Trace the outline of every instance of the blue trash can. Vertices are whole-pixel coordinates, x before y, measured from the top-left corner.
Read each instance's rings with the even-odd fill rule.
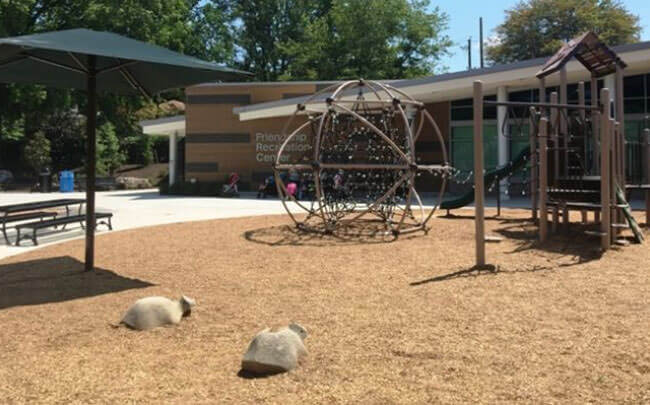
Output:
[[[71,171],[61,171],[60,174],[60,182],[59,180],[60,188],[60,192],[73,192],[74,190],[74,173]]]

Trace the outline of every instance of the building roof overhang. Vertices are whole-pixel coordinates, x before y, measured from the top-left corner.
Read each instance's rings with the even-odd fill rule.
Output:
[[[391,85],[405,92],[415,99],[427,103],[450,101],[471,97],[472,93],[472,82],[479,80],[483,81],[485,95],[496,94],[497,88],[504,87],[513,90],[531,88],[536,88],[538,84],[537,74],[549,58],[539,58],[503,65],[497,65],[486,68],[444,74],[414,79],[391,81]],[[241,121],[289,116],[295,112],[297,105],[305,102],[309,96],[304,96],[233,108],[233,112],[238,115]],[[626,74],[636,74],[650,71],[650,41],[613,47],[613,49],[627,65]],[[571,60],[566,63],[568,82],[575,82],[583,80],[589,80],[590,74],[578,60]],[[559,84],[559,79],[555,76],[549,76],[546,82],[546,86],[554,86]],[[323,100],[328,96],[323,94]]]
[[[139,124],[142,128],[144,134],[149,135],[154,135],[171,136],[169,135],[185,136],[186,122],[184,115],[178,115],[176,116],[167,117],[151,120],[144,120],[139,122]]]

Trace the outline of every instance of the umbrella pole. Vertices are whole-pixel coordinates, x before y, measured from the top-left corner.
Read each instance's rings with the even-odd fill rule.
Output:
[[[86,236],[85,263],[85,271],[91,271],[94,267],[94,243],[95,221],[95,182],[96,160],[96,115],[97,111],[96,70],[96,56],[89,54],[88,59],[87,90],[87,116],[86,139],[87,145],[86,168]]]

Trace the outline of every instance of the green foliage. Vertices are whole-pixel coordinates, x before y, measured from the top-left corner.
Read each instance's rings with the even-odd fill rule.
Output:
[[[153,147],[153,141],[151,137],[140,134],[129,139],[128,158],[128,162],[144,165],[148,165],[154,162]]]
[[[152,150],[154,158],[155,163],[169,162],[169,137],[165,136],[151,136],[152,140]]]
[[[242,68],[254,73],[256,80],[271,81],[277,80],[286,70],[290,62],[290,56],[280,45],[293,39],[303,37],[304,19],[323,1],[311,0],[212,0],[213,7],[223,10],[227,17],[228,26],[242,57],[240,64]]]
[[[307,24],[305,40],[300,42],[295,40],[289,41],[285,47],[288,53],[295,59],[284,78],[300,79],[363,78],[374,79],[405,78],[421,76],[434,73],[439,57],[444,55],[451,42],[442,32],[447,26],[447,16],[437,8],[427,12],[428,1],[384,0],[334,0],[329,13]]]
[[[43,169],[48,167],[51,162],[50,150],[51,152],[50,142],[43,132],[39,131],[34,134],[25,146],[24,153],[24,158],[27,164],[37,173]]]
[[[111,31],[198,57],[223,63],[230,62],[234,56],[234,47],[228,24],[222,24],[225,15],[222,9],[208,2],[195,0],[44,0],[0,0],[0,37],[23,35],[36,32],[84,27],[96,30]],[[86,97],[84,92],[62,89],[46,89],[41,86],[7,84],[0,84],[0,149],[3,143],[23,138],[44,127],[51,128],[51,117],[64,115],[76,110],[83,113],[86,108]],[[99,98],[99,108],[104,118],[113,124],[123,150],[128,150],[132,145],[131,141],[141,132],[137,122],[142,118],[137,112],[145,105],[159,103],[169,98],[182,98],[182,91],[174,91],[155,97],[153,102],[138,96],[120,96],[105,94]],[[81,164],[77,156],[80,151],[83,155],[83,145],[75,142],[73,150],[53,147],[53,160],[56,166],[62,161],[67,160],[66,166]],[[64,136],[65,141],[70,141],[72,137]],[[68,159],[67,154],[71,154],[73,159]],[[154,115],[146,118],[158,118]]]
[[[355,77],[376,78],[404,78],[433,73],[451,41],[442,34],[448,18],[437,8],[430,8],[428,0],[85,0],[0,0],[0,37],[23,35],[37,32],[85,27],[89,29],[111,31],[205,59],[232,64],[253,72],[258,80],[338,79]],[[40,129],[50,141],[53,170],[79,168],[83,163],[84,149],[86,97],[85,92],[14,84],[0,84],[0,148],[13,142],[23,142]],[[154,161],[154,140],[141,134],[138,121],[167,115],[157,106],[164,100],[184,98],[181,90],[174,90],[147,100],[142,97],[104,94],[98,99],[101,122],[110,122],[113,127],[98,135],[103,162],[97,166],[109,173],[125,155],[130,163],[148,164]]]
[[[219,4],[231,6],[224,8],[231,16],[233,36],[242,54],[241,68],[253,72],[257,80],[325,80],[362,77],[367,78],[408,78],[433,73],[441,56],[446,53],[451,41],[441,33],[447,28],[447,16],[436,7],[429,11],[429,0],[247,0],[231,1],[221,0]]]
[[[594,31],[607,44],[611,46],[639,41],[640,29],[639,18],[628,11],[620,1],[616,0],[526,0],[520,2],[514,7],[506,11],[506,21],[496,28],[497,43],[487,48],[488,59],[495,63],[508,63],[521,60],[552,55],[567,41],[587,31]]]
[[[69,170],[80,168],[83,164],[85,156],[85,117],[73,111],[68,110],[53,113],[46,118],[42,125],[42,129],[45,134],[51,143],[51,155],[53,158],[52,167],[53,171]]]
[[[106,122],[97,129],[96,163],[96,169],[99,174],[108,174],[112,176],[116,169],[118,169],[125,161],[126,156],[120,149],[119,138],[116,136],[115,127],[111,122]]]

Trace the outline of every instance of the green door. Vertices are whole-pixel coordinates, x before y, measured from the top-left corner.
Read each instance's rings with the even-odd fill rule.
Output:
[[[473,171],[473,126],[457,126],[452,128],[452,164],[455,169],[463,171]],[[496,167],[498,163],[498,153],[497,126],[493,124],[485,124],[483,133],[484,151],[484,164],[486,171]]]

